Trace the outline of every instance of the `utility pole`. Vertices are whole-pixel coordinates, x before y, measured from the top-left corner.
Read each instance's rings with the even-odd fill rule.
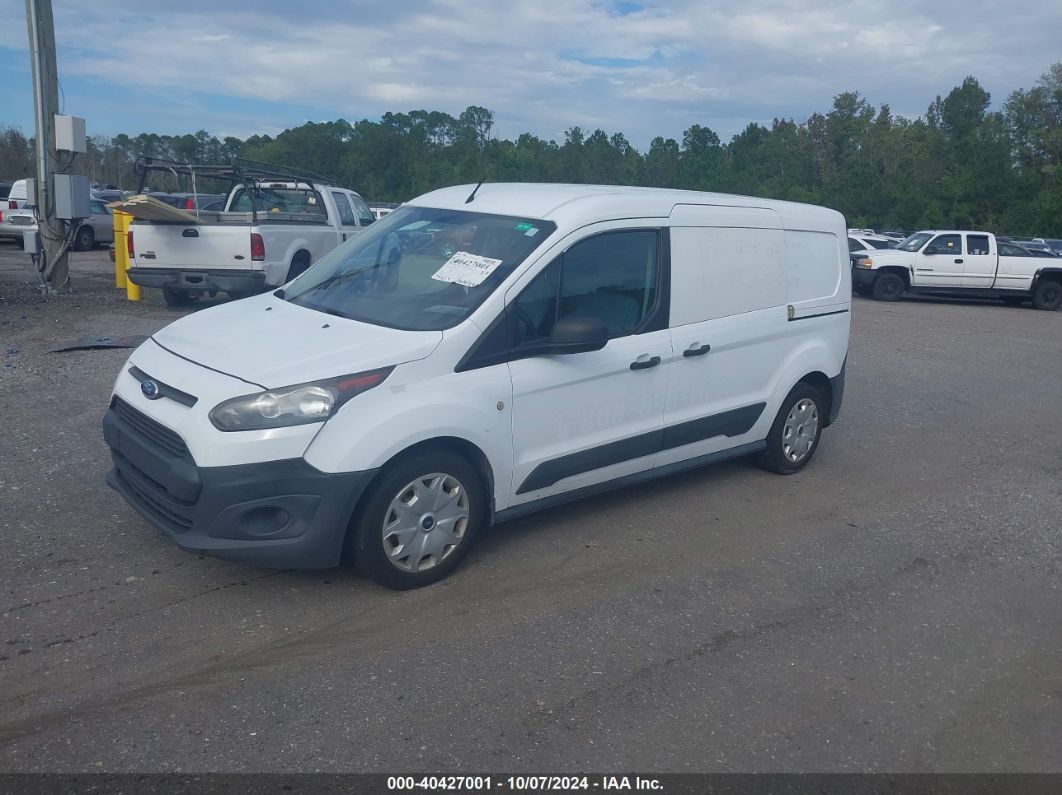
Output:
[[[37,175],[36,184],[36,200],[39,230],[42,238],[41,271],[47,293],[61,292],[67,288],[69,280],[68,253],[69,223],[57,218],[53,176],[59,161],[55,145],[55,116],[58,112],[57,67],[52,7],[50,0],[26,0],[26,9],[35,105]]]

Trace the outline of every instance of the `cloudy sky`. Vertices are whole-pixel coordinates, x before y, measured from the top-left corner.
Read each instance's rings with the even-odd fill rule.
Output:
[[[1054,0],[978,3],[967,0],[750,0],[729,3],[689,0],[531,0],[514,4],[503,0],[240,1],[158,0],[73,2],[54,0],[59,69],[66,113],[86,117],[90,134],[206,131],[219,135],[273,134],[308,120],[378,118],[384,111],[441,110],[455,115],[472,103],[494,111],[497,136],[512,138],[525,131],[559,140],[571,125],[622,132],[642,151],[654,135],[678,138],[693,122],[713,128],[725,141],[751,121],[770,122],[775,116],[802,119],[829,108],[833,95],[852,89],[902,115],[919,116],[937,93],[944,94],[969,74],[976,75],[998,106],[1014,88],[1030,87],[1061,56],[1062,4]],[[32,131],[32,103],[23,0],[0,0],[0,123]]]

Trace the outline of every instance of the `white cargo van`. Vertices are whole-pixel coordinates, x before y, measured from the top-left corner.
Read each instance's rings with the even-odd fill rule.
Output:
[[[483,526],[582,496],[736,456],[753,455],[774,472],[795,473],[813,457],[822,429],[837,417],[843,395],[850,322],[851,281],[844,218],[834,211],[806,205],[707,193],[604,186],[487,184],[448,188],[420,196],[334,250],[305,273],[273,293],[203,310],[165,327],[134,352],[117,378],[103,430],[115,463],[107,480],[146,518],[185,549],[272,567],[331,567],[349,554],[368,575],[394,588],[435,582],[456,567]]]

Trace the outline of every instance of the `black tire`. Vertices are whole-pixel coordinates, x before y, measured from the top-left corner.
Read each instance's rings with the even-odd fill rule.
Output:
[[[74,251],[84,251],[91,250],[95,245],[95,236],[94,229],[90,226],[84,224],[78,228],[74,238],[73,247]]]
[[[818,447],[823,425],[827,417],[827,409],[824,397],[818,389],[801,381],[791,391],[782,404],[766,440],[767,448],[757,456],[756,463],[763,468],[779,474],[789,475],[798,472],[811,460]],[[796,461],[787,452],[786,423],[791,410],[804,400],[810,400],[814,405],[814,409],[817,416],[817,424],[811,439],[810,448]]]
[[[895,273],[889,272],[885,272],[877,275],[872,286],[872,295],[876,300],[890,302],[898,301],[902,298],[906,288],[905,282],[902,277]]]
[[[289,282],[307,270],[311,264],[311,259],[309,253],[304,251],[300,251],[295,254],[289,267],[289,270],[285,282]]]
[[[1021,306],[1027,299],[1025,296],[1004,296],[1000,298],[1004,304],[1008,306]]]
[[[1032,300],[1033,306],[1037,309],[1050,311],[1057,310],[1062,304],[1062,283],[1051,279],[1044,278],[1039,280],[1033,291]]]
[[[398,460],[384,469],[371,487],[352,522],[349,549],[358,570],[364,575],[389,588],[403,590],[425,586],[445,578],[459,565],[474,542],[486,518],[486,501],[481,477],[475,467],[460,455],[444,448],[432,448],[419,451]],[[391,547],[383,532],[386,515],[391,509],[392,502],[402,496],[406,486],[421,478],[436,473],[451,476],[464,490],[468,513],[460,542],[429,568],[413,571],[401,567],[401,555],[394,564],[387,549],[402,550],[402,545]],[[440,528],[417,529],[416,540],[433,531],[442,533]],[[411,565],[407,556],[405,566]]]
[[[195,303],[196,298],[191,295],[187,292],[167,287],[162,288],[164,300],[167,306],[173,308],[182,308],[190,306]]]

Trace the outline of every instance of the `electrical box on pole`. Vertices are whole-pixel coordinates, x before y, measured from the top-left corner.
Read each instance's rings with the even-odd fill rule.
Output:
[[[54,200],[56,217],[63,220],[71,220],[88,218],[91,214],[90,205],[90,188],[88,178],[83,176],[55,173],[54,178]]]
[[[87,152],[85,119],[79,117],[54,114],[55,126],[55,150],[83,154]]]

